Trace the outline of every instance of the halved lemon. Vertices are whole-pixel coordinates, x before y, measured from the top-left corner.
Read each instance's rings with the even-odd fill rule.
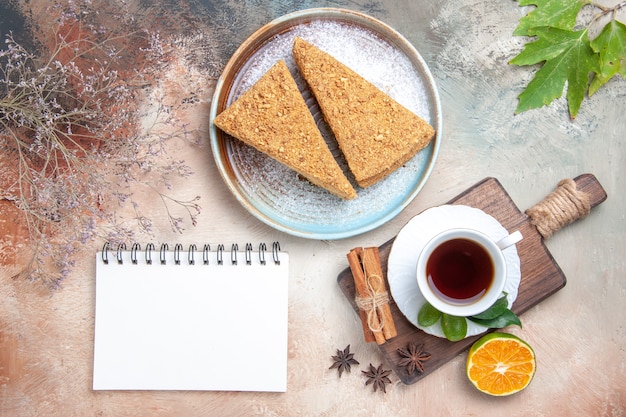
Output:
[[[484,336],[475,342],[469,350],[466,367],[467,376],[474,386],[482,392],[496,396],[507,396],[518,392],[526,388],[531,381],[535,373],[536,367],[535,353],[528,343],[511,334],[494,332]]]

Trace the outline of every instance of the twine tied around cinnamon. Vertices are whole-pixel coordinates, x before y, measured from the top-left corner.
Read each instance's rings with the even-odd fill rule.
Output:
[[[571,179],[563,179],[558,184],[556,189],[551,193],[541,202],[526,210],[526,214],[530,217],[532,225],[535,225],[540,234],[546,239],[550,237],[557,231],[569,224],[588,215],[591,208],[589,195],[577,189],[575,181]]]
[[[384,273],[381,265],[379,252],[377,247],[357,247],[348,252],[347,257],[354,280],[355,290],[355,304],[358,310],[363,330],[365,341],[369,343],[375,341],[380,345],[397,335],[394,320],[390,306],[391,297],[387,291]]]
[[[389,295],[387,291],[381,291],[384,285],[382,277],[376,274],[370,275],[366,274],[365,281],[369,291],[369,295],[364,297],[358,296],[355,297],[355,301],[359,309],[367,312],[367,324],[369,329],[373,332],[380,332],[384,328],[385,322],[384,316],[378,317],[377,311],[379,306],[386,305],[389,301]]]

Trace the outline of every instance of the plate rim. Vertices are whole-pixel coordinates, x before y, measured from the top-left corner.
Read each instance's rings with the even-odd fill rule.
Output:
[[[394,218],[411,203],[423,188],[433,171],[440,151],[443,126],[441,100],[432,72],[420,53],[404,36],[382,21],[361,12],[340,8],[323,7],[306,9],[286,14],[266,23],[250,35],[235,51],[225,66],[216,83],[209,114],[209,134],[212,153],[220,175],[231,193],[246,210],[260,221],[282,232],[304,238],[324,240],[333,240],[351,237],[376,229]],[[229,97],[232,84],[226,88],[225,83],[227,76],[234,70],[238,72],[256,50],[277,34],[297,24],[320,19],[329,19],[335,21],[347,21],[373,31],[378,35],[392,34],[394,38],[392,44],[399,49],[413,62],[417,61],[422,71],[421,76],[427,89],[427,93],[432,101],[431,107],[435,120],[435,136],[429,145],[432,154],[417,184],[396,207],[385,215],[365,224],[345,230],[317,232],[297,229],[286,225],[262,212],[249,201],[238,186],[237,181],[232,181],[226,171],[231,162],[227,156],[223,133],[218,129],[213,122],[225,100]],[[387,42],[392,40],[383,37]]]

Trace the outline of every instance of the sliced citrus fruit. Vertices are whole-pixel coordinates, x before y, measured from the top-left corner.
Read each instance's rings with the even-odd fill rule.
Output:
[[[485,393],[496,396],[504,396],[513,394],[522,390],[532,381],[536,368],[536,363],[534,351],[528,343],[511,334],[495,332],[482,337],[473,344],[468,353],[466,368],[468,378],[477,389]]]

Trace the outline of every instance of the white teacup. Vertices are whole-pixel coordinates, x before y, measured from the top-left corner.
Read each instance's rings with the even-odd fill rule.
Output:
[[[451,315],[465,317],[478,314],[490,308],[502,294],[507,277],[505,256],[501,251],[523,239],[521,232],[516,231],[496,242],[484,233],[472,229],[454,228],[438,234],[425,245],[418,257],[416,275],[419,288],[425,299],[438,310]]]

